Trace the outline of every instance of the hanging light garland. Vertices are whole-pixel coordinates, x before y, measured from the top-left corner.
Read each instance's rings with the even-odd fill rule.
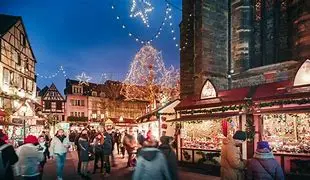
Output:
[[[125,23],[124,24],[123,19],[119,16],[117,14],[116,19],[116,20],[120,22],[118,23],[122,26],[120,27],[126,31],[127,31],[129,37],[131,37],[137,42],[143,45],[147,44],[151,44],[154,41],[159,38],[162,33],[163,30],[165,25],[172,19],[172,17],[171,13],[172,9],[168,3],[167,2],[165,12],[165,16],[163,20],[160,24],[160,25],[155,34],[149,39],[142,38],[133,32],[129,30]],[[117,7],[113,1],[112,7],[111,5],[112,10],[116,11],[117,9]]]
[[[63,66],[60,66],[58,70],[54,73],[50,75],[42,75],[38,73],[37,74],[36,73],[37,77],[46,79],[50,79],[54,78],[60,74],[62,74],[66,79],[67,77],[67,75],[65,70],[64,70]]]

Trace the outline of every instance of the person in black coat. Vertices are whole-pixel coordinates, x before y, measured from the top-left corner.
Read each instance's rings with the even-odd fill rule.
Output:
[[[100,159],[101,164],[100,168],[100,172],[102,173],[104,164],[104,156],[103,151],[104,145],[103,147],[104,141],[104,139],[102,134],[101,133],[97,133],[96,137],[94,139],[92,145],[93,143],[93,147],[95,155],[95,160],[94,165],[93,174],[95,174],[97,169],[99,168],[98,166],[98,162]]]
[[[88,177],[88,171],[89,155],[90,148],[89,143],[89,139],[87,134],[82,134],[79,139],[78,142],[80,150],[79,150],[81,165],[81,171],[80,171],[82,176],[84,177]]]
[[[161,143],[162,144],[158,147],[165,156],[167,163],[171,180],[177,180],[179,179],[178,175],[177,166],[177,159],[176,154],[170,145],[170,141],[171,142],[173,138],[168,136],[162,136],[160,139]]]
[[[80,174],[81,174],[81,164],[82,162],[80,156],[80,150],[79,141],[78,143],[80,136],[86,134],[84,135],[88,135],[88,131],[87,129],[83,129],[80,134],[76,136],[75,140],[75,144],[77,148],[78,162],[77,172]]]
[[[105,131],[104,136],[104,144],[103,146],[104,160],[106,172],[107,173],[109,174],[111,172],[111,168],[110,157],[112,153],[112,138],[109,133]]]
[[[12,145],[9,145],[5,142],[8,140],[8,136],[4,133],[2,129],[0,131],[0,147],[2,155],[2,161],[3,165],[7,168],[4,170],[4,177],[0,177],[7,180],[14,180],[14,176],[12,166],[13,165],[17,162],[18,162],[18,157]]]

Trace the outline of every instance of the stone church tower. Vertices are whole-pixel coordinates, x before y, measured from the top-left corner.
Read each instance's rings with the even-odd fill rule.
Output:
[[[292,80],[298,68],[310,55],[310,0],[183,0],[183,19],[181,25],[181,98],[193,95],[199,95],[202,87],[206,79],[211,80],[217,90],[236,88],[286,80]]]

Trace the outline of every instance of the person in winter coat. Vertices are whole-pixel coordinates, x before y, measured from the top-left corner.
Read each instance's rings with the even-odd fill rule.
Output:
[[[118,154],[120,154],[120,150],[121,138],[121,134],[118,129],[117,129],[114,135],[114,143],[116,143],[117,151]]]
[[[280,180],[284,180],[284,174],[282,169],[278,162],[275,159],[273,155],[269,146],[268,142],[264,141],[261,141],[257,143],[257,148],[253,158],[247,163],[247,179],[250,180],[262,180],[260,179],[267,180],[275,180],[273,179]]]
[[[39,140],[38,149],[39,152],[43,153],[43,157],[44,155],[43,161],[40,162],[40,180],[42,179],[44,167],[47,160],[48,159],[50,158],[50,155],[48,147],[48,143],[46,141],[44,136],[42,135],[40,135],[38,139]]]
[[[125,147],[123,143],[124,141],[125,134],[126,134],[124,130],[121,134],[120,141],[120,148],[123,160],[125,157]]]
[[[131,127],[129,130],[129,133],[125,135],[123,142],[123,143],[128,154],[128,158],[127,165],[126,167],[130,167],[131,166],[130,164],[133,154],[134,151],[136,147],[136,143],[135,139],[133,135],[133,130]]]
[[[104,141],[104,139],[102,134],[101,133],[97,133],[97,135],[94,139],[92,144],[93,144],[94,151],[95,155],[95,159],[94,166],[93,174],[95,174],[97,169],[99,168],[98,163],[99,159],[101,163],[100,167],[100,171],[102,174],[104,162],[104,156],[103,152],[104,146],[103,147]]]
[[[59,129],[56,134],[54,138],[52,139],[49,151],[50,151],[50,156],[55,158],[56,160],[56,164],[57,178],[58,180],[62,180],[63,174],[64,164],[66,159],[66,155],[70,144],[69,141],[69,139],[65,136],[64,131],[63,129]]]
[[[157,143],[155,142],[153,138],[149,138],[148,140],[144,142],[144,146],[142,150],[140,151],[140,155],[138,156],[137,163],[133,176],[133,180],[156,180],[171,180],[170,174],[168,168],[166,160],[163,154],[160,150],[155,147]]]
[[[43,161],[44,157],[43,153],[39,151],[37,146],[38,144],[38,139],[34,136],[32,135],[28,135],[24,140],[24,144],[21,146],[17,148],[16,152],[19,158],[19,160],[16,165],[18,173],[24,180],[39,180],[40,176],[39,166],[41,161]]]
[[[104,161],[106,173],[106,176],[110,176],[109,175],[111,171],[111,168],[110,157],[112,153],[112,138],[108,132],[106,131],[105,130],[104,137],[103,151],[104,157]]]
[[[0,129],[0,149],[2,157],[1,158],[3,166],[4,169],[1,169],[0,171],[2,172],[1,175],[3,179],[10,180],[14,180],[14,176],[12,166],[13,165],[17,162],[18,162],[18,157],[12,145],[7,144],[6,141],[8,140],[8,136],[4,133],[2,129]]]
[[[80,158],[80,149],[79,144],[78,142],[81,135],[88,135],[88,131],[87,129],[83,129],[80,134],[76,136],[75,141],[75,145],[77,149],[78,161],[77,171],[79,175],[81,172],[81,164],[82,162]]]
[[[241,154],[239,146],[241,146],[242,142],[246,140],[246,133],[242,131],[237,131],[232,138],[230,134],[229,136],[223,140],[223,143],[221,151],[221,163],[220,161],[221,167],[221,180],[242,180],[244,179],[244,175],[245,163],[241,158]]]
[[[177,159],[176,154],[170,145],[171,138],[167,136],[162,136],[160,140],[161,140],[161,145],[158,147],[160,151],[164,154],[168,164],[169,173],[172,180],[178,180],[178,173],[177,169],[178,169],[177,163]]]
[[[81,166],[81,175],[84,177],[88,177],[88,172],[87,174],[88,169],[89,157],[89,139],[87,134],[82,134],[79,139],[78,144],[80,149],[79,154],[80,154]]]

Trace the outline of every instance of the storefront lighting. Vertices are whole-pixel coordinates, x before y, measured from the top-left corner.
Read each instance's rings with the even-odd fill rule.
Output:
[[[9,85],[5,84],[2,86],[2,91],[7,92],[5,93],[9,92]]]
[[[119,121],[122,122],[124,121],[123,116],[120,116]]]

